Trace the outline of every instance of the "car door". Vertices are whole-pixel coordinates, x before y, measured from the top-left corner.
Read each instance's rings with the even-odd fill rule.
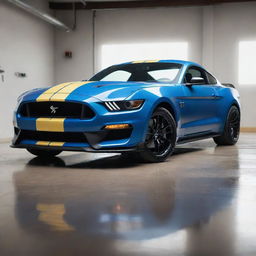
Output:
[[[217,114],[217,103],[218,97],[215,90],[214,85],[210,84],[208,79],[207,72],[203,69],[197,66],[189,66],[186,71],[183,79],[183,83],[184,97],[179,98],[180,102],[181,112],[181,127],[185,136],[198,136],[213,133],[217,130],[216,120]],[[202,82],[188,85],[192,80],[192,79],[201,81]]]

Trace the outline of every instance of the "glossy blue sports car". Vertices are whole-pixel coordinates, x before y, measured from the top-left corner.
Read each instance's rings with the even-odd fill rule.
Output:
[[[51,156],[59,154],[62,150],[75,151],[98,152],[120,152],[126,155],[135,155],[147,161],[156,162],[165,160],[173,151],[176,144],[212,137],[218,145],[233,145],[238,141],[240,126],[240,110],[239,95],[237,91],[232,85],[219,83],[217,79],[198,64],[191,62],[172,60],[150,61],[136,61],[112,66],[100,72],[87,81],[63,83],[50,88],[36,89],[25,93],[18,98],[18,106],[14,115],[14,129],[15,135],[11,147],[20,148],[26,148],[30,153],[40,156]]]

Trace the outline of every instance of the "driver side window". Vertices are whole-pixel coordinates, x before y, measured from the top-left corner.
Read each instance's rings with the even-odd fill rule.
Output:
[[[185,76],[184,77],[184,83],[191,83],[192,79],[201,78],[202,80],[203,81],[199,84],[208,84],[208,83],[205,71],[202,69],[198,67],[190,67],[186,72]]]

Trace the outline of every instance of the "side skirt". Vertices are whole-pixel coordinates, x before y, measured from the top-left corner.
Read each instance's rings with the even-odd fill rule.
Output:
[[[211,138],[218,136],[220,136],[220,134],[218,133],[209,133],[207,134],[194,136],[184,137],[178,139],[177,144],[183,144],[188,142],[192,142],[194,141],[206,139]]]

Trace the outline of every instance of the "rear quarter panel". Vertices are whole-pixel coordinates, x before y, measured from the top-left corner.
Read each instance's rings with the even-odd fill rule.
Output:
[[[222,121],[221,125],[221,129],[220,132],[224,132],[223,131],[228,113],[232,105],[236,105],[239,109],[241,113],[241,111],[240,100],[239,102],[240,96],[238,90],[234,89],[236,88],[231,88],[220,85],[215,87],[216,93],[216,95],[220,97],[218,104],[218,112],[217,112]]]

